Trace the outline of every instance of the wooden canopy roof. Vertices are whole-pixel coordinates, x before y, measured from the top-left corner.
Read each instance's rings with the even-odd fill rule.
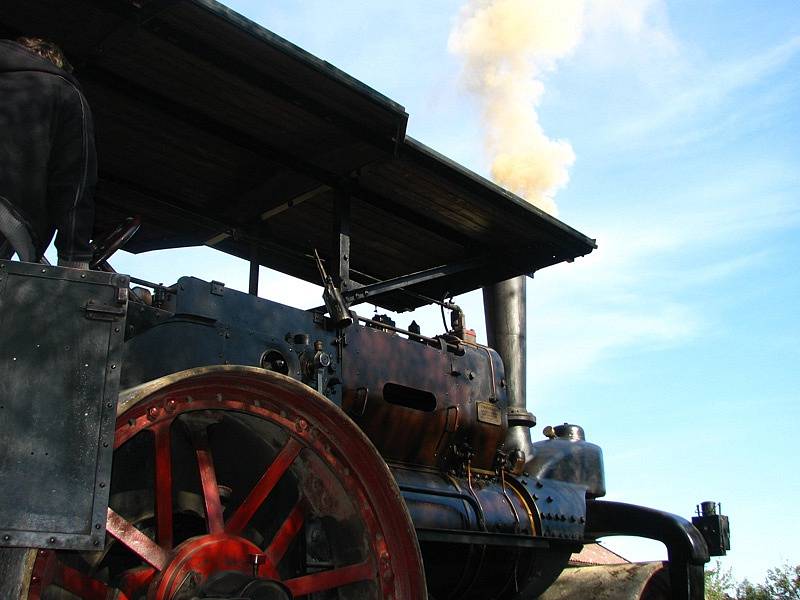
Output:
[[[357,80],[212,0],[4,0],[0,6],[0,36],[39,35],[60,43],[74,65],[95,116],[100,175],[97,196],[96,232],[107,230],[127,216],[140,214],[144,225],[124,249],[134,252],[205,244],[314,283],[320,280],[312,257],[316,248],[333,268],[343,223],[340,208],[350,206],[343,227],[350,237],[349,268],[354,287],[395,279],[417,295],[403,293],[398,286],[369,300],[392,310],[407,310],[426,303],[422,296],[439,299],[587,254],[595,247],[594,241],[520,199],[405,135],[408,116],[402,107]],[[420,272],[430,277],[406,277]]]

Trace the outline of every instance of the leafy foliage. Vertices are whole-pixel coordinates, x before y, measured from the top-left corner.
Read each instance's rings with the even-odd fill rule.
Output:
[[[736,585],[731,569],[723,570],[718,561],[714,567],[706,570],[705,575],[706,590],[705,595],[705,600],[800,600],[800,564],[793,567],[788,564],[769,570],[764,582],[759,584],[753,584],[746,579]],[[735,595],[729,594],[735,591]]]
[[[713,568],[707,568],[704,573],[705,581],[705,600],[727,600],[731,597],[726,592],[733,588],[734,580],[731,569],[723,570],[718,560]]]

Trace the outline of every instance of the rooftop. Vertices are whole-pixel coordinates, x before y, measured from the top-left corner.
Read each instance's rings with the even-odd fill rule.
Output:
[[[206,245],[314,283],[320,282],[312,251],[317,248],[333,274],[350,279],[351,300],[358,301],[358,287],[388,280],[393,284],[372,291],[369,301],[389,309],[402,311],[505,279],[587,254],[596,247],[592,239],[406,135],[407,114],[403,107],[339,70],[214,1],[78,0],[68,3],[45,0],[6,0],[0,9],[0,36],[40,35],[61,43],[74,66],[95,115],[100,174],[97,196],[96,233],[111,229],[126,216],[141,215],[143,227],[124,249],[135,253],[164,248]]]

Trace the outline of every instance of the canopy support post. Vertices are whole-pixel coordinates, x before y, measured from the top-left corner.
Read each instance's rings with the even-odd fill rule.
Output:
[[[259,274],[259,270],[260,264],[258,258],[258,245],[252,242],[250,249],[251,250],[249,267],[249,287],[248,291],[250,295],[258,296]]]
[[[334,221],[332,257],[336,262],[330,269],[332,278],[337,286],[342,292],[350,288],[349,266],[350,262],[350,226],[351,200],[350,191],[346,189],[338,189],[335,194],[334,203]]]

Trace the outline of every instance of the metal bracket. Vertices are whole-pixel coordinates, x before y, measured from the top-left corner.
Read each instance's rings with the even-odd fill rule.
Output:
[[[214,280],[210,285],[211,286],[210,293],[214,295],[223,296],[224,294],[225,284],[222,282]]]
[[[369,299],[374,301],[376,297],[408,287],[457,273],[482,267],[487,263],[486,257],[481,256],[471,258],[466,260],[424,270],[376,283],[365,285],[357,289],[344,291],[343,295],[346,301],[353,304]]]
[[[126,306],[116,306],[101,304],[95,304],[92,300],[88,300],[84,307],[87,319],[103,321],[116,321],[126,316]]]

